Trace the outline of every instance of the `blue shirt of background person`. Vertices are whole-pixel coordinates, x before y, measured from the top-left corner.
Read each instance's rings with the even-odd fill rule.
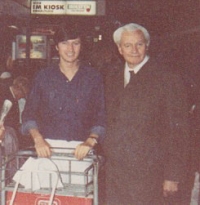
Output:
[[[22,122],[22,133],[29,133],[33,138],[38,156],[43,157],[49,157],[51,154],[51,150],[49,145],[44,139],[51,139],[83,141],[83,142],[75,148],[75,155],[77,159],[81,159],[85,157],[91,148],[93,148],[95,144],[103,139],[105,135],[105,110],[104,95],[103,80],[100,74],[94,69],[86,66],[82,66],[79,59],[81,48],[81,34],[75,27],[74,29],[70,27],[70,30],[62,28],[57,31],[54,36],[54,39],[59,56],[59,64],[42,70],[38,73],[33,83],[32,89],[28,98],[23,115]]]

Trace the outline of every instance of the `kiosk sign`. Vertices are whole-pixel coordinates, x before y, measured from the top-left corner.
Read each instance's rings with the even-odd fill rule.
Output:
[[[32,0],[31,3],[31,14],[50,15],[96,15],[96,1],[80,1],[61,0],[57,1],[45,0]]]

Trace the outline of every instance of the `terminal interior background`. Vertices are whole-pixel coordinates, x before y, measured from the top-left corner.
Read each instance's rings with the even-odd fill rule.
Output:
[[[58,26],[66,25],[70,26],[75,24],[81,28],[85,33],[86,39],[86,44],[82,52],[86,62],[89,55],[95,52],[100,56],[100,51],[102,48],[106,49],[111,53],[117,53],[117,49],[112,40],[112,34],[115,29],[126,23],[134,22],[142,25],[147,28],[151,36],[151,41],[149,53],[151,57],[155,57],[159,60],[169,65],[172,69],[176,69],[181,72],[185,70],[190,70],[195,77],[199,77],[200,61],[200,4],[199,0],[183,0],[179,1],[169,0],[156,0],[152,1],[148,0],[96,0],[98,5],[104,5],[103,10],[98,14],[93,16],[59,15],[35,15],[31,14],[31,0],[0,0],[0,71],[5,71],[5,62],[8,56],[11,55],[14,62],[14,68],[17,72],[25,75],[32,76],[40,69],[49,64],[56,62],[57,56],[52,38],[53,34]],[[45,51],[41,54],[36,52],[32,55],[31,48],[32,50],[35,42]],[[17,45],[23,53],[19,54],[16,50]]]
[[[112,39],[112,35],[115,29],[124,24],[134,22],[142,25],[150,32],[151,38],[149,53],[150,57],[155,58],[163,63],[167,64],[169,68],[179,72],[187,72],[194,77],[200,87],[200,1],[198,0],[101,0],[96,0],[97,4],[104,5],[98,15],[91,16],[63,15],[35,15],[31,14],[31,0],[0,0],[0,72],[6,71],[9,67],[7,64],[8,57],[11,57],[11,66],[14,73],[32,78],[38,70],[58,61],[58,57],[53,40],[53,35],[58,26],[70,26],[75,24],[81,28],[85,33],[86,41],[82,52],[84,61],[90,61],[89,57],[94,58],[93,61],[99,60],[105,61],[108,54],[116,54],[115,56],[120,59],[117,49]],[[38,47],[34,52],[34,46]]]

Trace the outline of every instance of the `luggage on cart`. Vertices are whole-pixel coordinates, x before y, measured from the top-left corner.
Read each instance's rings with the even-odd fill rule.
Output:
[[[23,169],[23,163],[29,159],[34,160],[38,159],[34,150],[23,150],[12,156],[10,156],[3,164],[1,168],[1,186],[1,205],[72,205],[98,205],[98,171],[103,161],[102,157],[95,155],[97,154],[92,153],[79,162],[72,153],[72,150],[66,152],[54,153],[50,159],[44,158],[39,158],[39,164],[37,169]],[[7,179],[11,176],[7,176],[6,167],[12,160],[17,164],[16,173],[16,179],[14,181],[7,183]],[[45,161],[52,164],[53,169],[48,166],[43,166]],[[29,184],[24,184],[21,182],[29,180]],[[66,171],[62,168],[66,166]],[[34,184],[38,183],[39,187]]]

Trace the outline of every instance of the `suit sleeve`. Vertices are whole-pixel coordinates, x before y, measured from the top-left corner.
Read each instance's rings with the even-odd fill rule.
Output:
[[[165,137],[164,141],[166,149],[165,155],[165,165],[164,169],[165,176],[165,180],[167,180],[179,182],[183,181],[186,173],[189,149],[189,131],[188,114],[187,93],[181,78],[178,76],[173,75],[169,75],[164,81],[165,97],[165,101],[167,117],[166,119],[168,128],[166,134],[165,132]]]

